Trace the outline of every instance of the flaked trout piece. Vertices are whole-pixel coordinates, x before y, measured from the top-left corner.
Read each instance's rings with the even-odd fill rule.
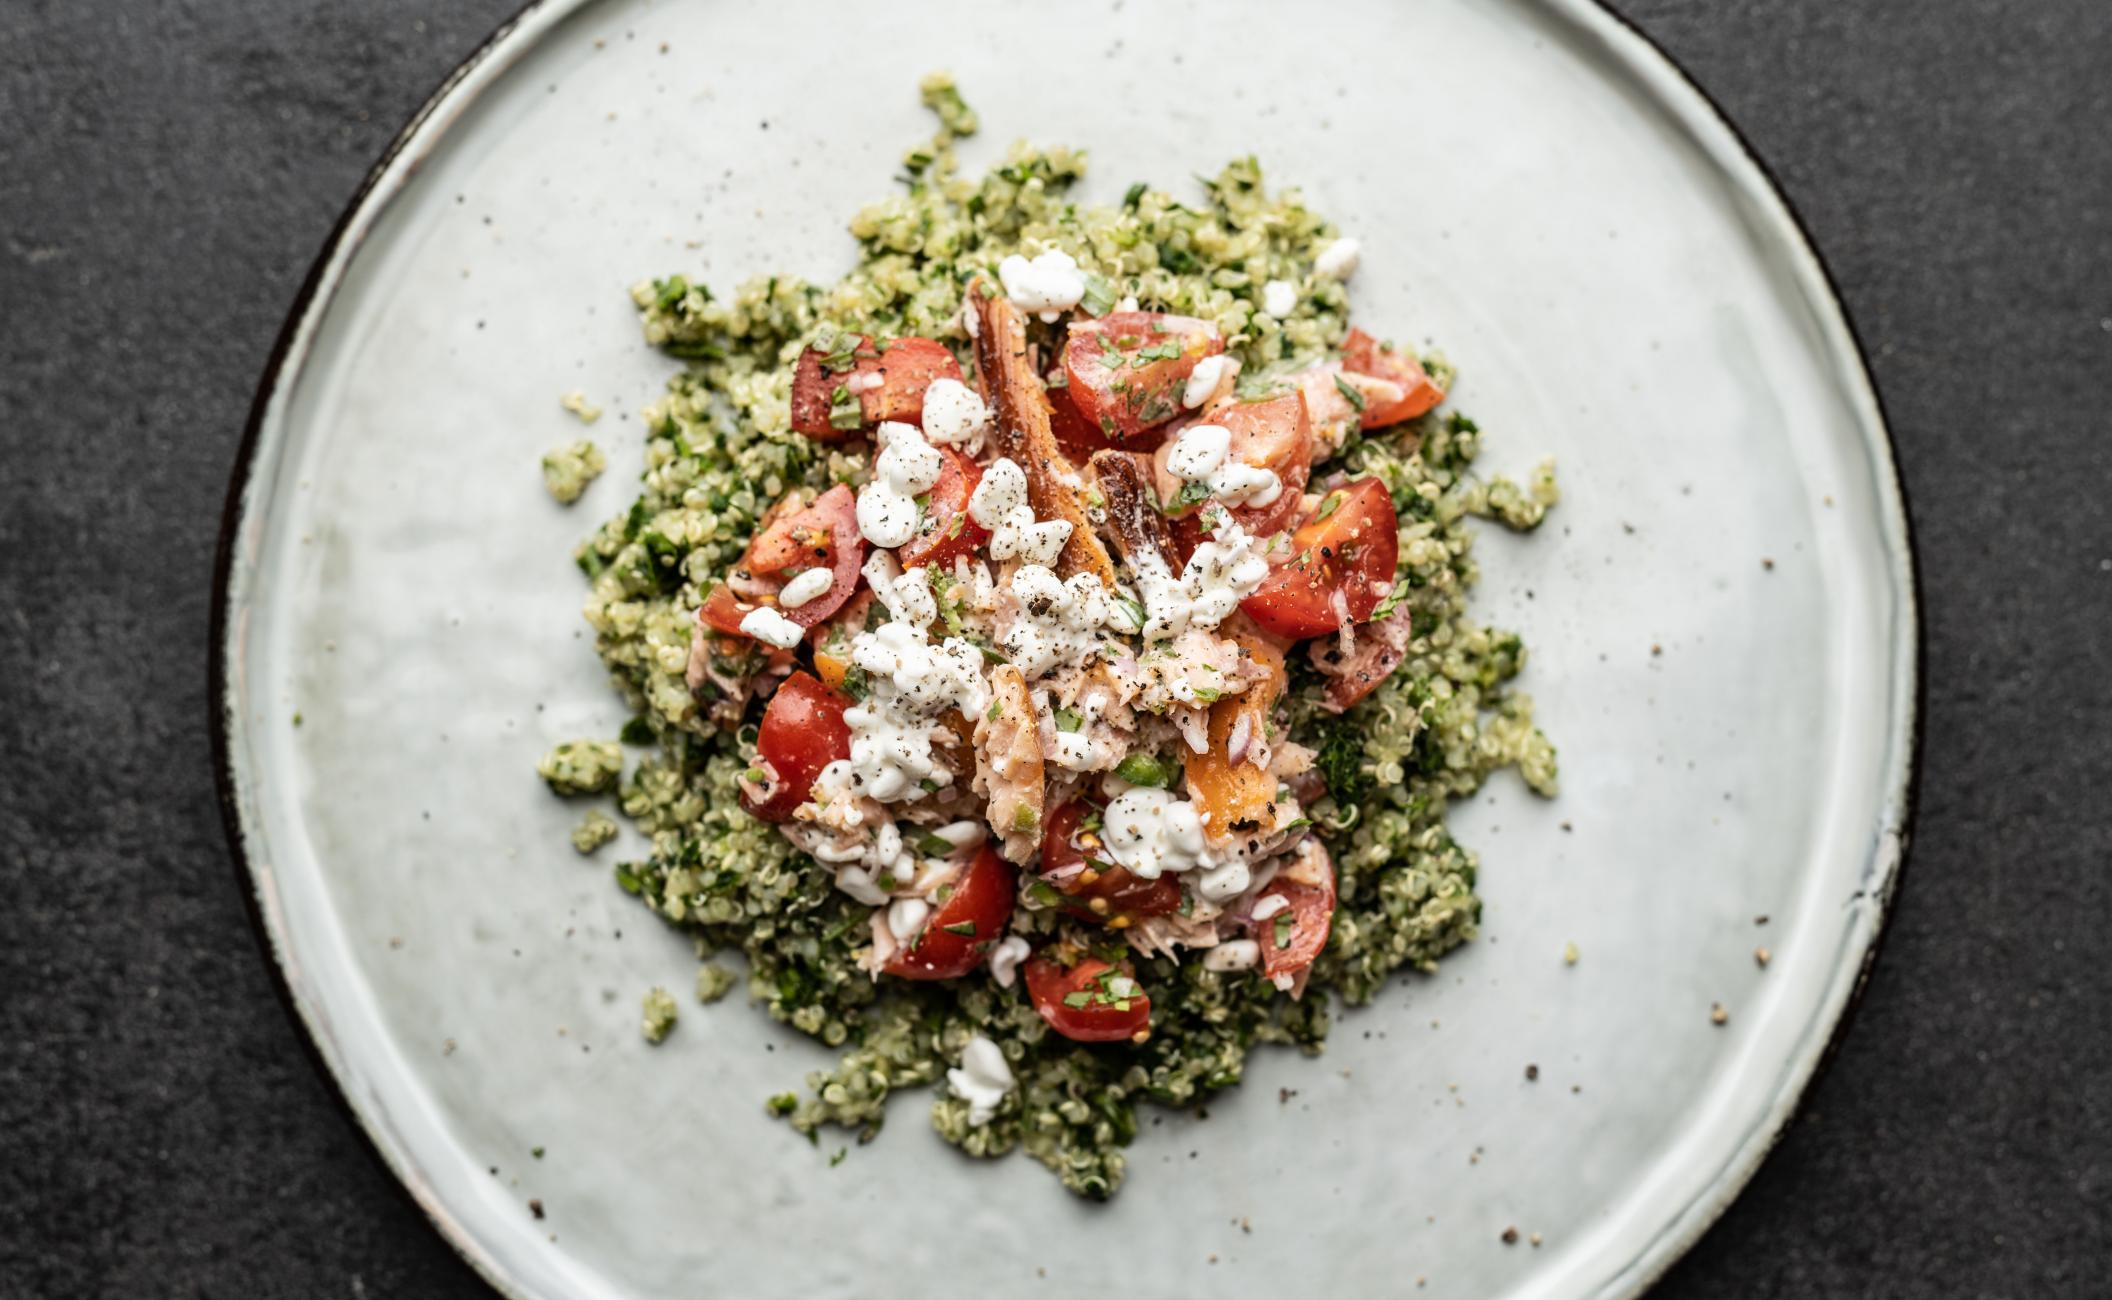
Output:
[[[975,721],[973,736],[976,759],[974,790],[987,799],[987,821],[999,838],[1001,855],[1013,863],[1025,864],[1039,848],[1046,801],[1045,774],[1037,715],[1021,671],[1012,664],[999,664],[989,674],[993,703],[989,713]]]
[[[1088,466],[1106,504],[1108,529],[1125,561],[1136,570],[1144,553],[1155,553],[1163,564],[1172,569],[1173,541],[1166,518],[1156,507],[1151,484],[1151,459],[1138,453],[1104,450],[1093,453]]]
[[[1112,560],[1094,531],[1079,496],[1080,474],[1061,450],[1052,434],[1046,390],[1029,361],[1024,318],[1016,307],[989,279],[979,276],[968,285],[963,308],[983,397],[994,413],[993,448],[1022,467],[1027,479],[1029,499],[1038,518],[1067,520],[1073,527],[1057,565],[1063,576],[1089,571],[1111,589],[1117,580]]]

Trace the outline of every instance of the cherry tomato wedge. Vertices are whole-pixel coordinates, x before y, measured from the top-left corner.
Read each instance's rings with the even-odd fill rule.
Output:
[[[1028,958],[1023,969],[1026,988],[1036,1011],[1060,1036],[1081,1042],[1142,1041],[1148,1034],[1150,1001],[1127,962],[1117,967],[1091,956],[1082,956],[1068,966],[1045,950]]]
[[[785,822],[810,795],[815,778],[829,763],[850,757],[850,731],[843,714],[850,701],[827,687],[808,672],[793,672],[772,696],[762,718],[757,744],[760,779],[743,779],[740,788],[741,804],[750,814],[765,821]]]
[[[1309,480],[1314,440],[1304,395],[1295,389],[1251,401],[1232,400],[1214,405],[1195,422],[1223,426],[1230,435],[1228,458],[1275,473],[1280,485],[1279,494],[1265,504],[1232,506],[1231,517],[1253,536],[1266,537],[1289,527],[1299,512],[1301,497]],[[1184,484],[1170,469],[1171,450],[1178,439],[1177,431],[1154,453],[1154,486],[1174,517],[1173,529],[1183,562],[1205,532],[1199,505],[1179,503]]]
[[[968,503],[981,478],[982,468],[974,461],[950,447],[940,447],[944,463],[940,476],[929,492],[921,529],[897,553],[904,569],[926,565],[949,566],[956,556],[971,555],[988,540],[990,533],[968,515]]]
[[[1224,342],[1213,325],[1199,319],[1149,312],[1121,312],[1072,324],[1063,357],[1069,394],[1079,414],[1115,444],[1131,443],[1140,434],[1180,414],[1187,377],[1203,358],[1223,352]]]
[[[1414,634],[1414,620],[1419,612],[1405,602],[1385,617],[1367,625],[1358,632],[1351,652],[1345,657],[1334,640],[1315,641],[1308,649],[1316,668],[1328,678],[1323,705],[1332,712],[1344,712],[1375,689],[1402,663]]]
[[[1369,401],[1360,416],[1361,427],[1368,430],[1389,426],[1425,414],[1443,401],[1446,394],[1425,371],[1418,358],[1410,353],[1385,349],[1372,337],[1360,329],[1352,329],[1344,341],[1343,366],[1345,370],[1389,381],[1401,390],[1399,399]]]
[[[740,621],[758,606],[776,606],[791,623],[810,628],[824,621],[843,606],[857,586],[866,545],[857,527],[855,493],[840,483],[805,505],[795,492],[767,512],[740,565],[706,597],[699,615],[712,627],[731,636],[743,636]],[[795,607],[782,606],[776,595],[790,579],[812,567],[829,570],[832,583],[823,593]]]
[[[1274,896],[1286,901],[1276,913],[1255,923],[1254,936],[1260,948],[1262,973],[1269,978],[1296,976],[1307,969],[1324,948],[1330,935],[1336,896],[1334,872],[1324,850],[1315,850],[1313,858],[1301,861],[1266,887],[1256,898],[1257,908]]]
[[[1119,865],[1106,860],[1096,833],[1080,827],[1096,809],[1086,800],[1072,800],[1048,815],[1041,847],[1040,878],[1064,896],[1066,910],[1084,918],[1124,928],[1140,917],[1171,914],[1179,909],[1181,893],[1179,882],[1169,874],[1147,881],[1135,877]]]
[[[1067,385],[1048,391],[1052,433],[1058,445],[1075,466],[1084,465],[1094,452],[1110,448],[1114,445],[1097,425],[1081,413],[1071,398]],[[1140,437],[1139,445],[1149,441]]]
[[[823,441],[845,441],[887,419],[921,425],[923,394],[935,378],[962,378],[959,363],[943,344],[913,335],[877,345],[868,335],[842,336],[835,340],[832,352],[809,346],[796,362],[791,397],[791,428]],[[858,404],[855,419],[848,414],[852,399]]]
[[[921,930],[907,941],[882,968],[887,973],[911,980],[939,980],[962,976],[982,964],[989,949],[1003,936],[1015,902],[1015,869],[998,855],[993,845],[986,843],[952,886],[942,887],[943,896]]]
[[[1393,583],[1398,555],[1397,517],[1388,491],[1378,478],[1363,478],[1327,492],[1314,515],[1293,533],[1287,560],[1274,569],[1240,605],[1263,628],[1293,640],[1333,633],[1343,621],[1360,622],[1369,617]]]
[[[1401,388],[1388,380],[1346,369],[1341,362],[1329,362],[1288,376],[1306,398],[1315,440],[1324,456],[1343,446],[1351,430],[1360,426],[1367,411],[1401,401]]]

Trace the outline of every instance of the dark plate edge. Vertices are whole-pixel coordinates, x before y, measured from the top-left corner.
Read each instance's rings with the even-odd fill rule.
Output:
[[[1712,113],[1765,183],[1791,223],[1820,276],[1828,300],[1846,332],[1858,370],[1875,404],[1887,452],[1884,462],[1900,504],[1911,622],[1914,683],[1897,829],[1899,853],[1876,900],[1876,922],[1851,990],[1806,1081],[1750,1169],[1737,1179],[1736,1188],[1692,1227],[1690,1237],[1642,1274],[1640,1291],[1652,1290],[1718,1224],[1808,1107],[1811,1097],[1836,1060],[1865,997],[1877,961],[1891,928],[1891,915],[1911,853],[1920,802],[1927,710],[1926,618],[1920,595],[1923,585],[1912,503],[1900,470],[1890,414],[1869,361],[1869,351],[1840,291],[1839,283],[1801,211],[1790,198],[1777,173],[1719,101],[1668,49],[1608,0],[1590,0],[1602,12],[1661,59]]]
[[[354,219],[423,126],[434,117],[450,94],[547,0],[529,0],[458,61],[410,115],[366,173],[325,236],[294,297],[269,352],[234,456],[215,549],[210,596],[207,699],[211,712],[211,755],[219,812],[239,893],[272,987],[305,1056],[363,1150],[401,1198],[423,1216],[463,1262],[498,1293],[516,1295],[453,1221],[415,1194],[389,1160],[322,1053],[296,997],[268,925],[244,839],[232,755],[235,720],[227,686],[227,636],[230,624],[232,576],[244,502],[253,475],[262,426],[302,324],[317,300],[329,265],[346,239]]]

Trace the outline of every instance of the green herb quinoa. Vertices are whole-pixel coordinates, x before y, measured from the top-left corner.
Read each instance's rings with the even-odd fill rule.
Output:
[[[1084,316],[1135,306],[1207,322],[1237,366],[1242,397],[1342,354],[1352,324],[1336,229],[1289,190],[1269,191],[1253,158],[1231,162],[1191,201],[1136,183],[1113,206],[1082,206],[1068,196],[1086,168],[1083,152],[1018,146],[980,180],[959,175],[951,146],[978,125],[948,77],[922,85],[941,130],[905,156],[902,191],[855,214],[858,267],[831,287],[782,276],[753,279],[726,298],[678,274],[633,289],[648,343],[689,364],[642,416],[648,439],[641,495],[578,547],[574,558],[592,587],[583,610],[613,680],[637,714],[620,739],[648,751],[624,779],[619,745],[590,739],[557,747],[538,769],[560,795],[617,790],[622,812],[652,840],[650,857],[616,867],[617,883],[712,953],[742,955],[750,994],[771,1016],[843,1052],[839,1065],[768,1101],[767,1110],[813,1140],[831,1123],[873,1137],[893,1091],[940,1082],[930,1113],[939,1134],[975,1157],[1025,1150],[1080,1195],[1105,1199],[1120,1187],[1142,1100],[1187,1107],[1239,1082],[1251,1048],[1268,1042],[1320,1052],[1334,1002],[1365,1004],[1404,966],[1425,972],[1476,931],[1476,856],[1447,832],[1446,808],[1507,765],[1543,795],[1555,792],[1556,756],[1512,682],[1526,662],[1520,638],[1472,621],[1471,517],[1531,531],[1557,496],[1548,464],[1521,483],[1471,474],[1483,436],[1472,420],[1443,406],[1386,428],[1346,427],[1341,445],[1311,468],[1312,484],[1377,478],[1398,522],[1397,576],[1371,619],[1400,616],[1399,663],[1344,713],[1327,707],[1330,678],[1303,649],[1287,656],[1288,683],[1269,724],[1313,752],[1295,835],[1314,834],[1334,870],[1332,929],[1294,995],[1258,969],[1213,970],[1201,961],[1124,948],[1120,932],[1081,926],[1026,869],[1008,931],[1038,946],[1057,940],[1128,965],[1149,995],[1149,1031],[1140,1041],[1078,1042],[1059,1035],[1019,985],[984,976],[921,981],[880,976],[860,960],[875,913],[776,826],[743,810],[755,780],[761,697],[721,687],[759,675],[765,646],[691,684],[700,606],[742,561],[773,502],[873,478],[872,450],[863,440],[820,441],[794,430],[794,366],[812,343],[827,352],[852,337],[934,339],[965,360],[973,350],[963,295],[995,279],[1002,259],[1062,250],[1084,281]],[[978,1037],[996,1046],[1015,1084],[980,1112],[942,1081]],[[585,442],[544,463],[561,500],[600,468]],[[645,1003],[644,1031],[656,1040],[674,1026],[675,1000],[657,988]],[[1165,784],[1142,753],[1110,788]],[[734,981],[724,967],[706,966],[697,993],[711,1002]],[[1045,357],[1061,345],[1063,326],[1033,322],[1028,335]],[[1451,366],[1426,354],[1420,366],[1439,390],[1452,387]],[[584,852],[606,837],[592,822],[574,838]]]

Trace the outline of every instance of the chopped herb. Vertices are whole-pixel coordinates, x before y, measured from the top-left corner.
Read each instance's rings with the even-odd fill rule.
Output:
[[[1074,733],[1082,730],[1084,719],[1077,711],[1067,708],[1059,708],[1054,711],[1053,720],[1058,730],[1067,733]]]
[[[1131,185],[1125,193],[1122,203],[1124,209],[1134,209],[1142,197],[1148,190],[1148,185],[1144,182],[1136,182]]]
[[[1080,304],[1089,316],[1104,316],[1116,301],[1114,291],[1105,278],[1095,274],[1087,274],[1084,278],[1084,291]]]
[[[974,938],[977,932],[976,922],[969,920],[953,924],[949,924],[941,927],[945,932],[959,936]]]
[[[1036,829],[1039,823],[1039,816],[1035,809],[1025,804],[1020,804],[1015,809],[1013,819],[1014,830],[1018,832],[1030,832]]]
[[[1001,718],[1004,711],[1002,701],[993,700],[986,715],[988,720],[995,721]]]
[[[1213,703],[1220,699],[1224,692],[1219,688],[1198,686],[1192,688],[1192,692],[1198,700],[1207,703]]]
[[[649,745],[655,742],[655,734],[649,721],[644,716],[635,716],[625,723],[619,734],[620,739],[624,744],[639,745]]]
[[[1186,481],[1169,505],[1169,509],[1177,510],[1200,504],[1210,498],[1211,490],[1207,481],[1202,480]]]
[[[1359,414],[1368,407],[1368,400],[1362,392],[1337,373],[1333,379],[1335,388]]]
[[[1346,493],[1338,490],[1329,494],[1310,522],[1316,523],[1327,519],[1340,508],[1346,499]]]
[[[952,842],[932,832],[922,832],[916,840],[917,851],[929,857],[944,857],[953,853],[956,847]]]
[[[831,427],[838,430],[848,431],[860,429],[864,422],[861,401],[850,392],[847,385],[838,384],[832,394],[828,419]]]
[[[1088,1006],[1092,1000],[1092,996],[1088,991],[1079,990],[1065,995],[1062,1001],[1065,1006],[1074,1009],[1082,1009]]]
[[[1131,752],[1116,766],[1115,773],[1120,779],[1137,786],[1163,787],[1171,785],[1173,774],[1172,765],[1154,755],[1141,752]]]
[[[1274,941],[1274,949],[1281,950],[1289,947],[1295,924],[1293,914],[1287,910],[1277,914],[1273,921]]]
[[[829,1167],[833,1168],[841,1164],[847,1157],[848,1151],[848,1147],[844,1147],[832,1154],[828,1161]]]
[[[869,675],[865,669],[854,664],[846,670],[841,681],[841,689],[855,701],[862,701],[870,695]]]

